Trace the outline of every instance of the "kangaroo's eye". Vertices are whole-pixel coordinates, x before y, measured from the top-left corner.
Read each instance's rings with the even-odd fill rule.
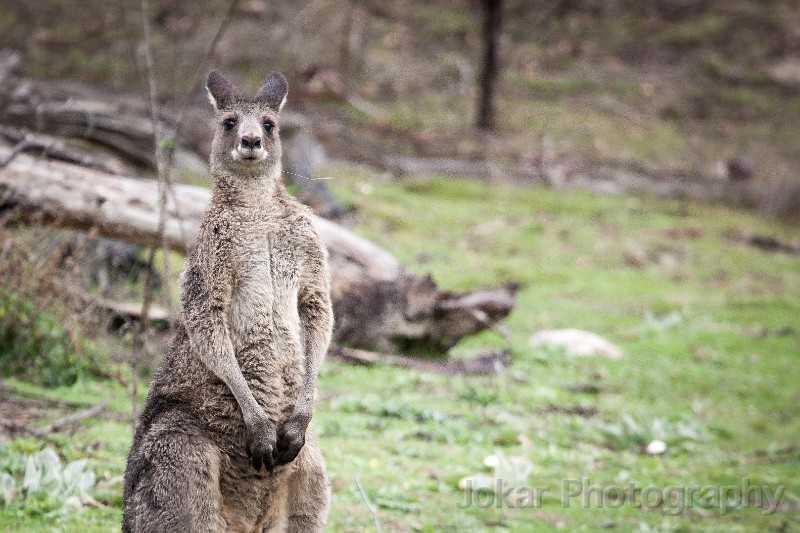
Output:
[[[265,121],[263,125],[264,129],[266,133],[272,133],[273,130],[275,126],[271,121]]]
[[[236,120],[232,118],[229,118],[224,121],[223,122],[223,127],[225,131],[230,131],[234,128],[236,124]]]

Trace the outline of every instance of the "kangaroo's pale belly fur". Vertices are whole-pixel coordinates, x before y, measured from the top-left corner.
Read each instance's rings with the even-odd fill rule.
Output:
[[[298,308],[299,279],[294,255],[285,242],[269,234],[262,234],[260,238],[240,244],[235,250],[237,267],[233,290],[229,325],[231,337],[238,362],[258,402],[271,416],[270,410],[274,410],[276,425],[290,414],[296,402],[296,396],[305,373]],[[268,375],[283,375],[283,386],[278,390],[265,390],[261,378]]]

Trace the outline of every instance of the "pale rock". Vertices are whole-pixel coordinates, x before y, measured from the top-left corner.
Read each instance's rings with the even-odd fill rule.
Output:
[[[651,441],[645,448],[646,453],[650,455],[659,455],[664,453],[667,448],[666,443],[660,440],[655,439]]]
[[[494,454],[492,454],[484,458],[483,462],[485,466],[490,468],[494,468],[498,465],[500,461],[498,456]]]
[[[558,330],[541,330],[529,338],[529,346],[536,347],[563,348],[569,355],[580,356],[591,356],[600,355],[616,360],[621,359],[625,353],[621,349],[607,340],[594,333],[576,329],[560,329]]]

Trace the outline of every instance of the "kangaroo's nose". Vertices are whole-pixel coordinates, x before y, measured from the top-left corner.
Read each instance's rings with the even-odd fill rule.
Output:
[[[241,136],[241,144],[242,148],[251,149],[261,148],[261,137],[254,134],[248,133]]]

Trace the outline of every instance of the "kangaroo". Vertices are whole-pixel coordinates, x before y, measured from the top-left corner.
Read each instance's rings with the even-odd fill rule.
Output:
[[[327,252],[310,220],[310,210],[290,196],[281,182],[281,148],[278,117],[289,87],[281,73],[270,74],[254,99],[249,99],[216,70],[209,74],[206,88],[216,113],[216,127],[209,164],[214,191],[181,279],[181,309],[174,340],[154,378],[129,452],[124,482],[123,532],[260,533],[268,531],[309,532],[322,531],[328,513],[329,487],[323,456],[309,428],[317,374],[330,340],[333,320]]]

